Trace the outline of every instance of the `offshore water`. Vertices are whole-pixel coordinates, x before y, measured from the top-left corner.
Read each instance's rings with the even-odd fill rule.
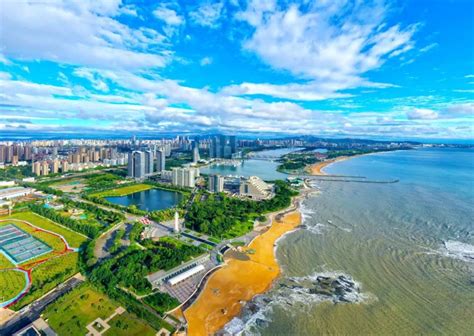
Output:
[[[277,256],[284,273],[269,292],[256,298],[246,306],[242,315],[226,325],[227,331],[234,333],[269,335],[396,335],[433,334],[470,335],[474,329],[474,160],[474,151],[457,149],[421,149],[368,155],[337,163],[327,167],[326,172],[334,174],[361,175],[372,179],[385,180],[400,179],[398,184],[373,184],[318,181],[313,184],[320,192],[305,201],[302,211],[306,228],[291,233],[278,243]],[[353,280],[355,289],[342,300],[335,296],[317,294],[312,291],[316,277],[321,275],[332,277],[343,275]]]

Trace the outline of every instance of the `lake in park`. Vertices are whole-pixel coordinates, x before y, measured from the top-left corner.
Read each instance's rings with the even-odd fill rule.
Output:
[[[183,197],[181,193],[177,192],[160,189],[150,189],[144,191],[138,192],[124,196],[110,197],[106,197],[106,201],[107,200],[112,203],[124,206],[128,206],[133,205],[137,206],[140,210],[149,211],[161,210],[173,207],[179,203]]]

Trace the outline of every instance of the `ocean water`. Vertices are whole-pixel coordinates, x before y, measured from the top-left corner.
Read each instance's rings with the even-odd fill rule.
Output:
[[[228,332],[255,335],[400,335],[427,334],[472,335],[474,325],[474,151],[457,149],[422,149],[369,155],[337,163],[327,167],[327,173],[365,176],[370,179],[400,179],[398,184],[377,184],[318,181],[313,184],[321,192],[306,200],[302,209],[305,227],[289,235],[279,243],[276,253],[284,274],[268,293],[257,297],[248,304],[240,317],[231,321],[226,327]],[[319,275],[334,278],[342,275],[353,284],[344,296],[323,295],[312,290]]]

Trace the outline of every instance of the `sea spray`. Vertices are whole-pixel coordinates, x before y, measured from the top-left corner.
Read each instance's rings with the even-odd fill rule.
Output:
[[[246,303],[239,317],[236,317],[227,324],[219,334],[228,335],[259,335],[259,329],[266,327],[268,323],[272,322],[271,318],[274,308],[283,309],[287,315],[291,315],[296,312],[301,313],[302,311],[309,310],[316,304],[323,302],[331,302],[335,304],[359,304],[372,302],[377,299],[373,294],[362,291],[360,283],[354,280],[351,276],[342,272],[326,271],[324,272],[316,272],[310,275],[298,277],[285,277],[276,283],[271,291],[265,294],[254,297],[251,301]]]
[[[466,243],[451,240],[443,241],[443,245],[439,251],[445,256],[460,260],[467,262],[474,263],[474,246]]]

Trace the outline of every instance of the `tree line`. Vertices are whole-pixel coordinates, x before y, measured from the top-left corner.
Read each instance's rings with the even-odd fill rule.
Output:
[[[81,233],[91,238],[97,237],[101,230],[99,226],[93,225],[89,223],[82,221],[63,216],[56,212],[55,210],[47,208],[42,204],[33,204],[33,203],[28,206],[30,210],[37,214],[42,216],[67,227],[73,230]]]
[[[229,197],[222,193],[209,196],[206,201],[193,203],[185,217],[186,225],[197,231],[214,236],[219,237],[230,230],[240,222],[241,223],[265,213],[282,209],[291,205],[291,197],[298,194],[285,181],[275,181],[275,196],[271,199],[260,201],[245,200]]]

